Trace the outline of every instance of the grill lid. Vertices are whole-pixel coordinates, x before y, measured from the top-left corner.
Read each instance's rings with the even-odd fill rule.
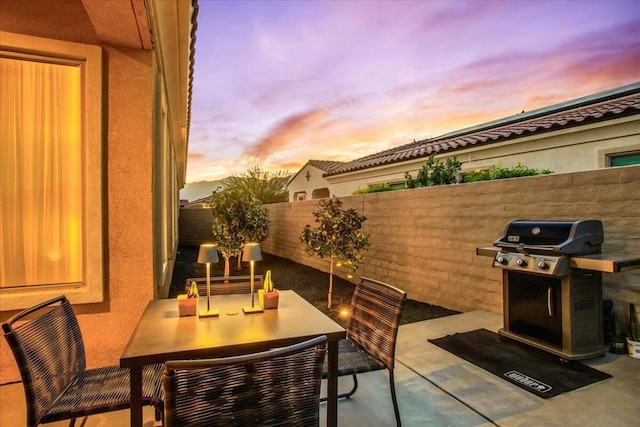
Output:
[[[494,245],[504,249],[530,252],[546,253],[551,252],[558,255],[582,255],[600,253],[603,236],[602,222],[598,220],[556,221],[540,221],[516,220],[510,222],[505,229],[504,235],[494,242]]]

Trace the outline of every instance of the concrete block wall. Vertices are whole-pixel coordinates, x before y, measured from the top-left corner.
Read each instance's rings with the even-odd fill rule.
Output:
[[[206,208],[181,208],[179,215],[179,244],[184,245],[191,245],[198,246],[201,244],[211,242],[212,229],[213,221],[213,217],[210,209]]]
[[[476,247],[489,246],[502,234],[507,223],[514,219],[555,220],[597,219],[603,220],[605,236],[603,252],[640,256],[640,165],[583,172],[521,178],[343,197],[344,207],[353,207],[367,217],[365,232],[371,234],[371,244],[358,274],[389,282],[407,291],[410,298],[462,311],[481,309],[497,313],[502,313],[501,270],[491,267],[491,258],[476,256]],[[271,222],[270,236],[262,245],[263,251],[326,271],[330,268],[328,262],[306,254],[298,236],[306,224],[314,226],[312,212],[317,209],[317,200],[267,205],[270,212]],[[613,274],[603,273],[604,297],[612,299],[617,310],[625,320],[628,302],[640,303],[640,268]],[[344,277],[347,270],[337,269],[337,274]]]
[[[370,234],[371,245],[356,276],[351,280],[355,282],[363,275],[391,283],[407,291],[410,298],[462,311],[482,309],[497,313],[502,313],[501,270],[492,267],[491,258],[476,256],[476,247],[489,246],[502,234],[507,223],[514,219],[556,220],[597,219],[603,220],[605,236],[603,252],[640,256],[640,165],[573,173],[521,178],[343,197],[344,207],[355,209],[366,216],[365,232]],[[263,251],[325,271],[330,270],[328,261],[306,254],[299,237],[306,224],[315,225],[312,212],[318,208],[317,199],[299,202],[266,205],[271,218],[270,237],[260,245]],[[622,319],[626,324],[628,302],[640,303],[640,268],[613,274],[603,273],[604,297],[612,299]],[[210,211],[206,209],[181,209],[180,224],[180,243],[196,245],[205,242],[210,233]],[[334,273],[346,279],[347,269],[337,268]]]

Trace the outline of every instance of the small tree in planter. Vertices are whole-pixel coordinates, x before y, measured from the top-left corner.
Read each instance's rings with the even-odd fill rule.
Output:
[[[314,212],[315,222],[320,225],[314,228],[307,224],[300,236],[300,240],[305,246],[306,252],[310,255],[316,255],[322,258],[329,258],[330,264],[330,275],[328,297],[328,308],[331,308],[331,302],[334,262],[338,266],[345,263],[350,269],[350,274],[357,269],[365,251],[370,244],[369,235],[362,233],[362,227],[366,218],[353,209],[343,209],[343,202],[336,197],[320,200],[319,209]]]
[[[224,275],[229,277],[229,261],[230,257],[239,255],[245,243],[250,242],[261,242],[268,237],[270,221],[268,212],[257,198],[245,191],[224,190],[214,194],[210,205],[213,216],[213,224],[212,228],[213,240],[225,260]]]

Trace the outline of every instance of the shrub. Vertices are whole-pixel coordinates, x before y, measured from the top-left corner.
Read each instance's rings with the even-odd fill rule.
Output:
[[[478,170],[464,174],[462,182],[467,183],[488,180],[504,179],[509,178],[528,176],[532,176],[544,174],[550,174],[554,172],[546,168],[540,170],[533,168],[529,168],[519,163],[518,165],[510,168],[506,168],[501,166],[492,166],[488,169],[484,170]]]
[[[397,184],[392,186],[386,183],[378,184],[362,188],[358,187],[357,189],[352,192],[352,194],[364,194],[380,192],[393,191],[405,188],[404,184]]]
[[[405,172],[406,188],[412,188],[433,186],[453,184],[458,183],[458,177],[461,167],[461,163],[455,156],[446,159],[446,163],[435,159],[435,154],[432,154],[427,161],[419,171],[415,180],[409,172]]]

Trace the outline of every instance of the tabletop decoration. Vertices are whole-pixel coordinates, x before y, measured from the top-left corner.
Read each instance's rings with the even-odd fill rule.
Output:
[[[274,288],[274,284],[271,277],[271,271],[267,270],[264,281],[263,289],[258,291],[259,301],[260,305],[265,309],[276,309],[278,306],[279,298],[279,294],[278,290]]]
[[[200,245],[197,262],[201,264],[206,264],[206,280],[207,302],[207,309],[199,312],[199,317],[202,318],[219,316],[219,310],[212,308],[210,302],[211,298],[210,277],[210,264],[219,262],[217,247],[213,244],[208,243]]]
[[[197,310],[199,298],[196,282],[191,282],[190,288],[187,294],[178,295],[177,300],[178,301],[179,315],[181,317],[190,316],[194,316],[197,314]]]
[[[259,313],[263,311],[262,307],[254,304],[255,297],[254,292],[254,267],[255,261],[262,261],[262,256],[261,251],[259,243],[245,243],[243,250],[243,261],[250,262],[250,272],[251,294],[251,306],[244,306],[242,309],[245,314],[255,313]]]

